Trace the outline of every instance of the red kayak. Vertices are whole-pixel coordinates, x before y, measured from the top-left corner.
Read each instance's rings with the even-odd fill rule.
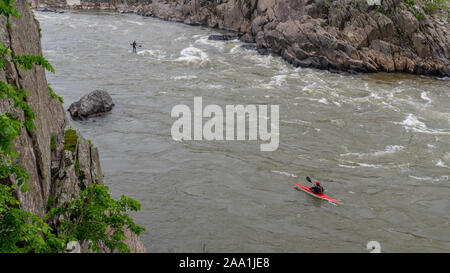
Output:
[[[330,197],[323,194],[316,194],[311,191],[308,187],[294,183],[297,186],[302,190],[307,193],[317,198],[318,198],[331,202],[339,204],[343,204],[342,203],[338,201],[331,198]]]

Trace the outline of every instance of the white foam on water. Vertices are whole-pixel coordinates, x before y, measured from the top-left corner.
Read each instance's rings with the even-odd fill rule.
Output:
[[[148,56],[156,58],[160,60],[166,58],[167,55],[166,54],[164,51],[156,49],[151,49],[149,50],[142,50],[137,52],[138,55],[143,56]]]
[[[355,163],[362,167],[373,168],[385,168],[381,165],[375,164],[361,163]]]
[[[421,98],[426,101],[427,101],[427,104],[431,103],[432,101],[427,95],[427,94],[425,91],[421,93]]]
[[[357,167],[355,166],[350,166],[346,165],[338,164],[339,167],[348,168],[352,168],[353,169]]]
[[[145,24],[144,23],[130,20],[126,20],[126,22],[134,24],[141,26]]]
[[[219,41],[209,40],[209,36],[200,36],[200,38],[196,39],[194,43],[195,44],[197,44],[211,46],[218,48],[223,49],[224,45],[224,43],[223,41]]]
[[[266,56],[258,54],[257,52],[249,51],[247,55],[246,53],[243,57],[245,59],[249,60],[253,65],[257,66],[261,66],[265,68],[270,68],[274,61],[274,58],[271,56],[270,55]]]
[[[286,84],[287,75],[276,75],[275,77],[274,75],[269,83],[261,84],[260,86],[261,88],[270,89],[275,89],[275,88],[283,86],[285,84]]]
[[[365,153],[347,153],[339,155],[341,156],[356,156],[361,158],[362,157],[377,157],[386,155],[396,153],[400,151],[404,150],[405,147],[400,145],[387,145],[385,149],[381,151],[377,151]]]
[[[435,166],[440,167],[446,168],[450,168],[449,166],[445,164],[442,160],[438,160],[435,165]]]
[[[355,168],[359,167],[370,168],[376,168],[374,169],[382,168],[386,168],[385,166],[377,164],[363,163],[360,162],[344,161],[343,164],[338,164],[338,166],[348,168]],[[346,165],[346,163],[348,164],[350,165]]]
[[[303,92],[310,93],[313,91],[311,90],[312,88],[313,87],[318,83],[314,82],[310,84],[303,87],[302,90]]]
[[[223,85],[215,84],[209,84],[205,86],[207,87],[205,88],[214,89],[223,89],[224,87]]]
[[[381,100],[384,98],[382,97],[376,92],[370,92],[370,97],[374,98],[376,100]],[[392,92],[391,95],[392,97]]]
[[[230,51],[230,53],[235,54],[233,53],[239,52],[239,51],[241,47],[241,45],[237,45],[233,47]]]
[[[175,76],[171,77],[171,79],[176,80],[190,80],[197,79],[198,77],[194,75],[183,75],[181,76]]]
[[[308,121],[298,120],[290,120],[292,121],[285,120],[281,120],[281,122],[289,124],[293,124],[306,125],[311,125],[312,123]]]
[[[408,114],[406,118],[400,124],[404,126],[404,128],[408,130],[413,129],[413,130],[415,129],[419,130],[424,131],[428,129],[424,122],[419,121],[419,120],[416,116],[412,114]]]
[[[388,154],[396,153],[400,151],[404,150],[405,147],[400,145],[388,145],[385,150],[381,151],[379,151],[372,153],[375,156],[380,156]]]
[[[438,135],[442,135],[446,136],[450,135],[450,131],[438,130],[429,129],[424,122],[420,121],[416,116],[412,114],[408,114],[406,118],[402,122],[398,123],[399,122],[393,122],[394,124],[398,124],[403,126],[406,131],[410,131],[429,134]]]
[[[328,105],[329,104],[327,99],[326,98],[316,99],[318,98],[304,97],[301,99],[307,99],[305,100],[317,102]]]
[[[440,178],[425,177],[421,177],[410,175],[407,176],[409,177],[417,180],[424,181],[428,181],[437,182],[442,180],[442,177]]]
[[[269,83],[277,86],[281,86],[286,83],[287,75],[277,75],[271,78],[274,79]]]
[[[297,176],[293,174],[286,172],[282,171],[272,170],[271,172],[280,174],[291,177],[296,178]]]
[[[192,46],[189,46],[181,51],[180,53],[181,57],[178,58],[174,61],[181,62],[191,65],[203,65],[209,63],[209,61],[208,54],[203,51],[202,50]]]
[[[433,119],[449,121],[449,125],[450,123],[450,113],[446,112],[437,111],[432,107],[430,107],[432,100],[427,96],[425,92],[422,92],[420,97],[428,102],[425,104],[421,101],[417,101],[411,98],[406,99],[400,98],[396,98],[391,100],[393,104],[397,105],[400,107],[404,107],[404,105],[409,105],[411,106],[419,113],[425,118],[429,119]]]

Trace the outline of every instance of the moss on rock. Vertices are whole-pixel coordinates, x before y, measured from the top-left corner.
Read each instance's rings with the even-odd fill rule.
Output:
[[[77,130],[69,129],[67,130],[66,130],[64,138],[64,150],[75,152],[76,147],[78,142],[78,137],[76,131]]]

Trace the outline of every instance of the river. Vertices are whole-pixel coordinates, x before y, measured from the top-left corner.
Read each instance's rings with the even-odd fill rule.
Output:
[[[264,56],[242,48],[239,41],[209,41],[208,36],[222,31],[127,14],[82,12],[67,12],[63,14],[34,12],[41,25],[43,53],[57,71],[48,75],[48,79],[56,93],[63,96],[65,109],[83,95],[95,89],[105,89],[110,93],[116,105],[111,114],[82,121],[71,121],[72,125],[99,148],[105,182],[115,197],[125,194],[139,201],[143,210],[133,215],[138,223],[148,229],[141,237],[149,252],[365,252],[368,241],[379,241],[382,252],[450,252],[450,183],[450,80],[403,74],[338,74],[320,70],[294,67],[275,56]],[[265,104],[280,105],[280,143],[277,151],[261,153],[259,143],[254,141],[174,141],[171,136],[171,127],[176,119],[171,117],[171,109],[180,103],[193,107],[193,96],[203,97],[203,104],[231,105]],[[308,175],[321,180],[327,194],[344,204],[333,205],[295,190],[293,183],[307,184],[304,178]],[[136,55],[132,53],[130,44],[134,40],[141,44]]]

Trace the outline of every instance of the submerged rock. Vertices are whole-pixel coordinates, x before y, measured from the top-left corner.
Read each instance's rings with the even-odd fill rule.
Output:
[[[210,35],[208,39],[209,40],[223,41],[234,40],[238,39],[238,36],[234,35]]]
[[[243,49],[250,50],[254,50],[258,52],[259,54],[264,55],[269,55],[271,54],[271,50],[270,48],[260,47],[256,46],[258,45],[250,44],[245,44],[241,46]]]
[[[263,48],[258,48],[257,51],[259,54],[264,55],[270,55],[272,52],[270,48],[266,48],[262,47]]]
[[[80,100],[71,104],[68,110],[73,119],[84,119],[88,117],[105,113],[111,111],[114,105],[111,97],[106,91],[102,90],[96,90],[83,96]]]
[[[257,50],[257,46],[253,44],[245,44],[241,46],[243,49],[250,50]]]
[[[62,14],[65,12],[63,11],[59,11],[55,9],[50,9],[45,7],[43,8],[38,8],[37,11],[44,12],[50,12]]]

